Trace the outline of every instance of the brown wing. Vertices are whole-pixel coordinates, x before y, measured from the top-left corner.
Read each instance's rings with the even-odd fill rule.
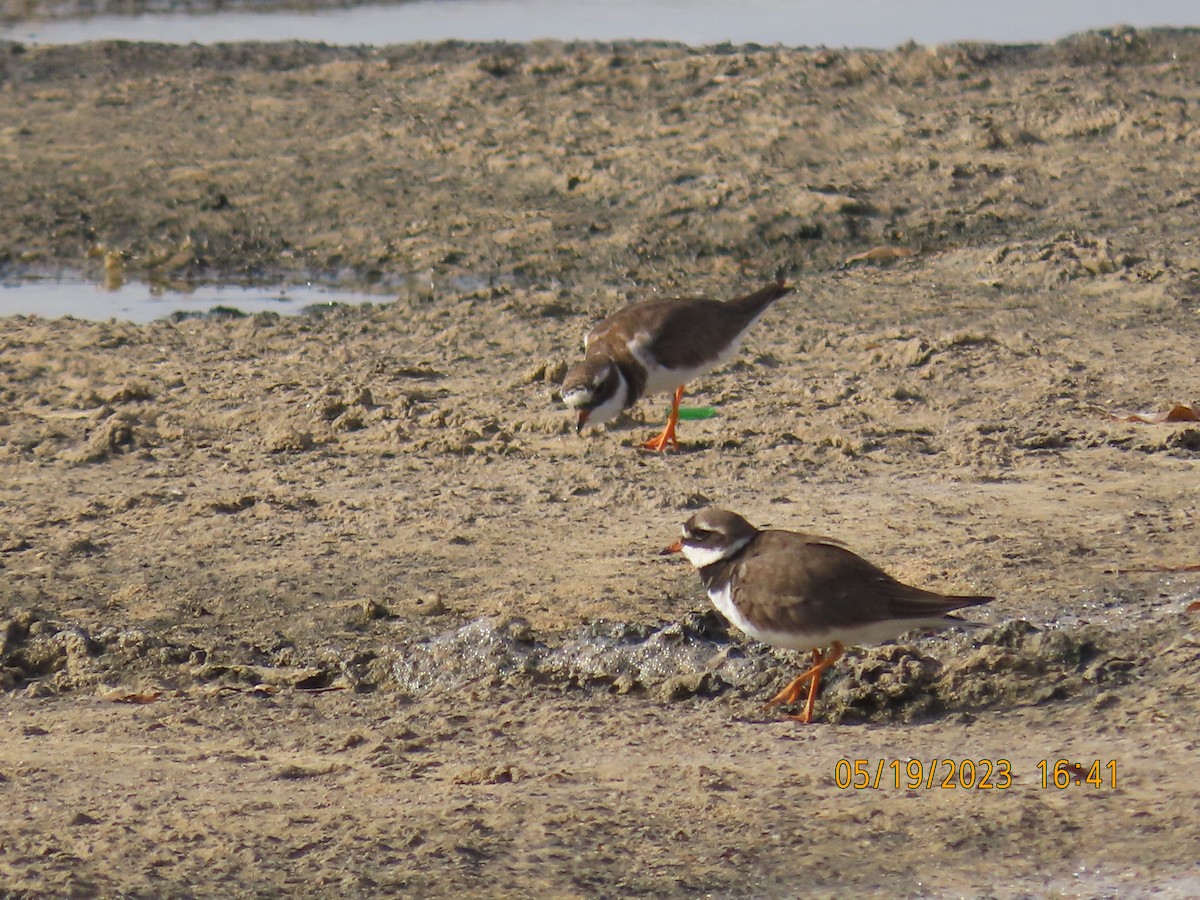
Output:
[[[701,298],[674,300],[658,337],[649,350],[660,359],[665,355],[673,359],[684,360],[688,368],[697,368],[711,362],[710,355],[720,355],[776,300],[790,292],[791,288],[781,281],[776,281],[750,294],[724,302]],[[697,353],[697,347],[710,347],[709,353]]]
[[[638,332],[657,335],[647,349],[658,359],[669,358],[688,368],[701,368],[726,349],[772,302],[791,290],[781,282],[776,282],[748,295],[724,302],[708,298],[657,299],[633,304],[615,313],[597,325],[587,336],[585,346],[589,354],[602,351],[610,355],[621,352]]]
[[[735,563],[741,585],[754,586],[738,593],[736,600],[751,618],[748,605],[759,606],[759,621],[768,621],[771,628],[800,630],[811,627],[813,620],[834,629],[893,619],[925,620],[939,618],[956,609],[988,602],[989,596],[949,596],[905,585],[844,547],[819,536],[767,530]]]
[[[673,301],[669,309],[662,312],[663,327],[656,332],[657,336],[647,349],[657,359],[670,358],[689,368],[698,368],[715,363],[717,356],[725,351],[753,320],[743,315],[739,309],[715,300],[696,298]]]
[[[586,345],[589,355],[601,350],[623,354],[629,342],[639,333],[657,334],[658,338],[649,346],[650,352],[660,359],[664,352],[675,354],[690,368],[702,365],[708,354],[700,351],[720,338],[723,330],[718,326],[725,320],[722,314],[723,305],[720,301],[702,298],[650,300],[628,306],[598,324],[588,335]]]

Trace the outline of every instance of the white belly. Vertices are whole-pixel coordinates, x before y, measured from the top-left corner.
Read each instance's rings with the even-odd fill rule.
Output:
[[[727,585],[722,589],[709,590],[708,595],[713,604],[729,622],[752,638],[777,647],[799,651],[822,650],[837,642],[847,647],[868,646],[889,641],[916,629],[941,629],[952,623],[938,617],[925,620],[890,620],[865,624],[861,626],[830,629],[807,629],[795,632],[785,632],[760,628],[749,622],[733,602],[731,587]]]
[[[629,345],[631,354],[646,369],[647,379],[643,395],[672,391],[680,386],[688,383],[701,375],[722,365],[735,354],[738,348],[739,340],[733,341],[722,354],[701,366],[682,369],[665,369],[649,351],[651,336],[639,333]]]

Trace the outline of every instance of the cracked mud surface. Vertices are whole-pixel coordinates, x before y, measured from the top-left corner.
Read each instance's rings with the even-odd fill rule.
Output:
[[[1200,798],[1194,724],[1200,711],[1200,573],[1131,570],[1197,564],[1199,423],[1128,424],[1108,414],[1200,400],[1195,352],[1200,295],[1197,36],[1117,33],[1035,48],[910,48],[888,53],[579,45],[328,48],[308,46],[0,48],[0,262],[6,275],[77,271],[165,282],[325,278],[377,291],[379,306],[300,317],[202,318],[139,324],[0,319],[0,708],[6,722],[0,744],[0,880],[14,895],[680,895],[767,896],[846,891],[917,895],[1194,896]],[[807,729],[759,709],[799,663],[724,628],[688,565],[656,555],[697,506],[721,503],[760,523],[827,533],[913,584],[998,597],[965,615],[983,627],[853,651],[836,667]],[[696,382],[688,396],[719,415],[680,425],[684,452],[660,458],[633,449],[662,422],[666,398],[644,402],[621,425],[578,438],[552,392],[589,325],[624,302],[656,294],[744,292],[781,270],[798,289],[764,316],[729,366]],[[838,789],[837,760],[1010,760],[1009,789]],[[1037,761],[1116,762],[1118,785],[1041,788]]]

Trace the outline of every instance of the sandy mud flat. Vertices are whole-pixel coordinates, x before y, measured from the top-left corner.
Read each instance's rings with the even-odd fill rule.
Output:
[[[1196,724],[1200,719],[1200,490],[1200,422],[1132,423],[1116,416],[1200,401],[1197,337],[1200,308],[1200,37],[1121,31],[1021,49],[978,46],[869,52],[648,45],[446,45],[358,49],[286,44],[187,47],[110,44],[0,48],[0,262],[5,278],[67,273],[169,284],[327,280],[375,292],[379,304],[312,315],[192,318],[141,325],[16,317],[0,320],[0,878],[4,896],[834,896],[1197,896],[1200,811]],[[687,564],[657,555],[693,510],[716,502],[763,524],[829,533],[907,582],[998,598],[966,615],[983,627],[851,651],[830,678],[810,727],[760,709],[801,662],[727,630]],[[658,457],[634,449],[661,424],[667,400],[645,402],[619,425],[579,437],[553,393],[589,325],[627,301],[659,295],[744,293],[780,273],[797,288],[758,323],[734,361],[695,383],[688,397],[719,415],[681,425],[682,453]],[[967,789],[962,760],[1011,775]],[[1062,789],[1041,781],[1061,758],[1078,764]],[[873,782],[866,790],[838,786],[859,759]]]

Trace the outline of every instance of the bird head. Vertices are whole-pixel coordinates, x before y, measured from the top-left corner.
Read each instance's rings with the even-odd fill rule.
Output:
[[[615,417],[626,405],[628,385],[617,366],[610,359],[593,357],[567,371],[560,391],[562,399],[567,406],[578,410],[577,426],[576,430],[579,434],[587,424],[601,424]]]
[[[696,513],[683,524],[680,539],[662,551],[662,555],[681,552],[695,568],[700,569],[734,555],[756,536],[758,529],[739,515],[719,508],[711,507]]]

